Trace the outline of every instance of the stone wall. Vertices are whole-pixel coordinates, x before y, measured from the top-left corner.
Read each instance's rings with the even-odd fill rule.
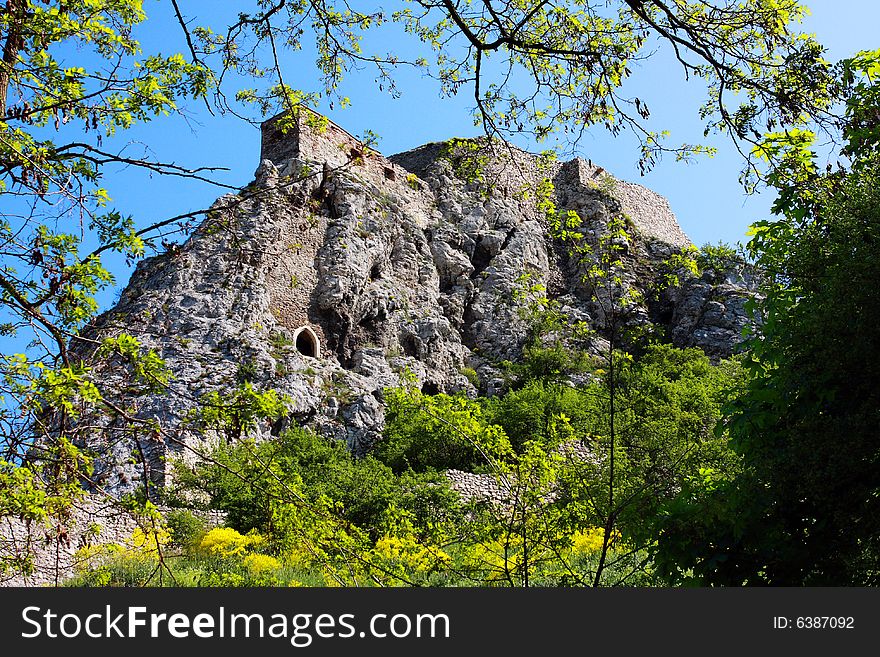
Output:
[[[486,474],[478,474],[453,469],[443,472],[453,490],[457,492],[465,502],[475,501],[480,502],[484,501],[499,506],[508,506],[511,502],[511,495],[504,487],[500,485],[492,475]]]
[[[344,166],[356,159],[370,156],[374,151],[364,147],[363,143],[339,126],[320,115],[306,108],[301,108],[292,116],[285,112],[269,119],[261,125],[261,160],[267,159],[277,166],[282,166],[287,162],[296,159],[307,160],[326,164],[331,169]]]
[[[0,574],[0,586],[56,586],[62,584],[88,563],[78,551],[87,546],[113,544],[128,546],[133,532],[139,526],[138,521],[115,500],[94,496],[89,496],[74,506],[70,519],[61,526],[46,526],[40,523],[27,523],[11,518],[3,518],[0,523],[0,563],[15,558],[20,559],[27,558],[33,563],[33,572],[25,575],[14,571]],[[225,521],[225,515],[220,512],[199,513],[207,527],[219,526]],[[160,507],[160,511],[165,512],[171,510]]]
[[[577,158],[561,165],[556,181],[557,185],[570,188],[568,194],[572,196],[583,195],[585,190],[600,190],[619,202],[622,210],[643,237],[652,240],[656,240],[678,248],[684,248],[691,245],[691,241],[680,227],[666,199],[660,195],[640,185],[615,178],[603,168],[589,161]]]
[[[496,476],[489,474],[478,474],[450,468],[443,473],[449,483],[451,488],[458,493],[464,502],[486,502],[501,508],[512,507],[515,491],[509,490],[501,484]],[[573,440],[559,446],[558,452],[568,463],[581,462],[589,462],[598,463],[602,459],[587,446],[579,440]],[[553,493],[547,497],[547,502],[554,498]]]

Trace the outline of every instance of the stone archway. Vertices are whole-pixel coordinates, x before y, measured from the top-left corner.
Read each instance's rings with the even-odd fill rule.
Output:
[[[311,327],[307,326],[302,326],[294,331],[293,336],[294,343],[297,350],[303,356],[314,358],[319,358],[321,353],[320,348],[320,341],[317,335]]]

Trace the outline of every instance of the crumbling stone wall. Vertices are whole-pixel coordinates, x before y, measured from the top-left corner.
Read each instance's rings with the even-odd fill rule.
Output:
[[[0,553],[5,561],[12,557],[29,557],[33,563],[33,572],[28,574],[12,571],[0,574],[0,586],[56,586],[62,584],[76,573],[77,569],[89,564],[79,551],[88,546],[110,544],[129,545],[133,533],[138,526],[137,520],[114,500],[90,496],[73,507],[71,518],[62,526],[46,526],[40,523],[28,523],[12,518],[3,518],[0,522]],[[225,522],[225,515],[221,512],[209,512],[200,514],[207,527],[219,526]],[[169,509],[159,508],[164,512]]]

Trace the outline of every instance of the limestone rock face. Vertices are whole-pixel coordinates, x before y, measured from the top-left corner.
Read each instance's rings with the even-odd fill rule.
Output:
[[[574,321],[587,321],[597,329],[596,348],[601,347],[605,319],[567,246],[552,237],[534,192],[544,180],[552,182],[551,199],[558,209],[578,212],[587,239],[598,240],[614,215],[628,216],[625,284],[644,293],[642,319],[664,326],[668,338],[679,346],[699,346],[715,358],[731,354],[748,320],[742,304],[750,293],[746,280],[685,279],[678,288],[660,288],[662,261],[690,244],[664,199],[640,186],[616,180],[588,161],[551,162],[504,144],[490,144],[479,154],[480,174],[472,178],[442,144],[432,144],[386,159],[332,124],[324,125],[304,112],[283,129],[279,118],[263,126],[263,150],[254,181],[237,194],[220,197],[202,225],[180,246],[140,263],[115,307],[97,320],[87,335],[97,338],[127,331],[158,352],[175,375],[166,394],[143,395],[132,401],[137,417],[155,421],[157,431],[131,438],[103,431],[91,446],[106,455],[97,466],[95,482],[116,495],[134,489],[147,477],[158,486],[167,483],[166,457],[196,453],[204,441],[182,421],[205,393],[229,391],[245,380],[258,389],[273,389],[290,397],[294,420],[347,443],[355,453],[364,453],[382,436],[384,388],[400,384],[402,372],[409,372],[425,392],[497,393],[502,389],[499,362],[518,358],[525,340],[523,275],[544,287]],[[268,438],[284,429],[282,425],[256,427],[255,434]],[[124,374],[109,365],[99,374],[108,379]],[[79,345],[80,354],[88,361],[94,353]]]

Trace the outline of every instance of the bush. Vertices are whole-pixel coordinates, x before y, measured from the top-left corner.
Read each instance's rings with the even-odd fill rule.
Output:
[[[386,392],[386,428],[382,439],[374,450],[375,457],[389,466],[395,473],[440,471],[448,469],[471,470],[487,465],[474,441],[488,428],[480,403],[461,397],[442,394],[426,395],[415,390],[396,389]]]
[[[178,468],[177,481],[182,491],[208,498],[210,507],[226,512],[229,528],[243,534],[254,531],[264,534],[270,543],[287,543],[275,515],[280,505],[294,502],[314,508],[330,508],[339,521],[351,524],[375,538],[380,521],[389,506],[394,505],[410,512],[426,527],[440,517],[451,517],[456,499],[444,479],[433,472],[395,474],[391,467],[373,456],[354,458],[344,443],[326,438],[304,429],[292,428],[272,441],[257,443],[246,441],[218,447],[212,454],[212,461],[197,466],[194,473],[183,467]]]
[[[478,374],[474,368],[468,367],[463,367],[458,371],[476,388],[480,388],[480,379]]]
[[[566,416],[575,432],[582,438],[589,434],[590,419],[589,414],[591,398],[582,391],[564,383],[547,382],[543,380],[533,380],[520,389],[507,393],[503,398],[487,400],[487,415],[490,422],[500,425],[509,437],[514,448],[519,452],[527,441],[537,441],[543,443],[549,439],[548,432],[554,419],[561,414]]]
[[[206,522],[189,511],[184,509],[173,509],[166,514],[165,518],[167,527],[171,538],[170,545],[186,552],[191,552],[200,542],[207,531]]]
[[[740,259],[735,248],[723,242],[719,242],[715,245],[709,244],[704,244],[700,249],[696,256],[697,266],[701,272],[712,272],[714,279],[718,280],[729,270],[738,263]]]
[[[201,553],[208,555],[226,557],[244,555],[247,550],[258,546],[266,541],[257,534],[243,535],[230,527],[218,527],[211,530],[204,535],[198,546]]]

